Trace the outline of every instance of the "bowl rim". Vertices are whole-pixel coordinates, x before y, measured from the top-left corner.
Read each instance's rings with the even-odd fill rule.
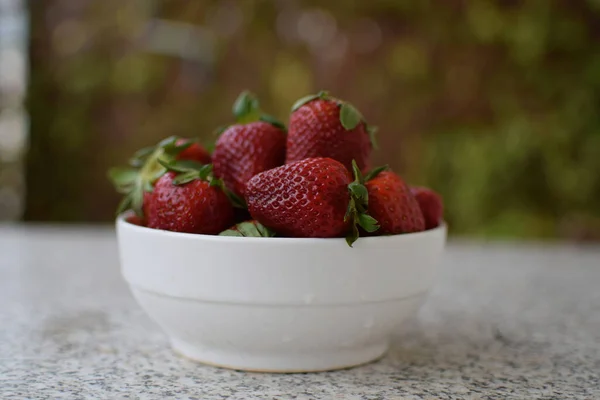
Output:
[[[151,228],[134,224],[127,221],[125,218],[131,215],[128,211],[117,216],[116,221],[117,228],[124,228],[143,233],[159,235],[186,240],[196,240],[238,243],[242,242],[246,243],[257,242],[265,244],[288,244],[292,243],[303,244],[338,244],[342,243],[347,246],[345,238],[301,238],[279,237],[249,237],[225,236],[202,234],[178,232]],[[419,232],[391,235],[359,237],[355,244],[361,243],[380,243],[386,241],[390,241],[415,240],[419,238],[425,239],[427,237],[441,234],[445,236],[447,232],[447,223],[442,220],[437,227]]]

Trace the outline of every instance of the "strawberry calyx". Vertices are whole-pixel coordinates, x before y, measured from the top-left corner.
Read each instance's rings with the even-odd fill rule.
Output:
[[[373,179],[379,175],[380,173],[389,169],[389,165],[385,165],[378,167],[374,168],[370,171],[364,176],[364,182],[367,182]]]
[[[158,161],[163,168],[167,171],[175,172],[176,174],[172,182],[175,185],[183,185],[197,179],[208,182],[211,187],[217,187],[225,193],[234,207],[244,209],[248,209],[244,199],[227,189],[222,179],[216,178],[213,174],[213,164],[203,164],[190,160],[165,160],[159,159]]]
[[[378,221],[368,214],[368,192],[366,187],[364,186],[365,180],[355,160],[353,160],[352,164],[355,180],[348,185],[348,190],[350,194],[350,199],[344,221],[351,221],[351,229],[346,237],[346,241],[351,248],[353,243],[359,238],[359,227],[370,233],[379,229]]]
[[[304,105],[318,99],[328,101],[335,101],[340,109],[339,121],[345,130],[353,130],[361,123],[363,123],[369,135],[369,138],[373,148],[377,149],[378,145],[375,137],[378,127],[369,125],[360,111],[350,103],[331,96],[328,91],[321,90],[316,94],[312,94],[301,98],[295,102],[291,109],[292,113]]]
[[[219,236],[249,237],[274,237],[276,233],[263,225],[256,221],[246,221],[237,224],[231,228],[224,231],[219,234]]]
[[[236,123],[240,124],[244,124],[252,122],[261,121],[268,123],[284,131],[287,131],[285,125],[274,117],[263,112],[260,106],[260,103],[256,95],[247,90],[240,93],[233,105],[232,110]],[[223,127],[219,133],[221,133],[228,127]]]
[[[379,128],[368,124],[360,111],[350,103],[343,101],[337,100],[338,104],[340,108],[340,122],[344,128],[344,129],[349,130],[355,129],[362,122],[369,136],[370,141],[373,148],[378,149],[378,144],[376,138],[376,134]]]
[[[314,100],[320,99],[325,100],[332,100],[334,99],[330,96],[328,91],[322,90],[317,93],[318,94],[313,94],[305,96],[296,101],[293,105],[291,109],[291,113],[295,111],[304,105]]]
[[[144,193],[153,191],[153,184],[167,171],[160,162],[160,159],[170,161],[175,160],[178,155],[196,142],[190,139],[184,139],[176,136],[172,136],[162,140],[158,144],[138,150],[129,161],[129,167],[119,167],[111,168],[108,172],[108,178],[113,184],[117,192],[125,195],[117,208],[117,215],[122,213],[127,210],[131,209],[138,217],[143,217],[143,201]]]

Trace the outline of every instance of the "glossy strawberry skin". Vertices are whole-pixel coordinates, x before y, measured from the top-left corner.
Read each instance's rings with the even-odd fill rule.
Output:
[[[233,224],[233,208],[226,194],[218,186],[210,186],[209,182],[197,179],[182,185],[174,185],[172,182],[176,174],[172,172],[168,172],[156,181],[156,184],[147,205],[147,219],[148,227],[178,232],[206,234],[217,234]]]
[[[250,123],[234,125],[225,130],[218,139],[212,156],[215,176],[222,179],[230,190],[240,196],[244,196],[247,182],[258,173],[274,168],[283,164],[285,160],[286,135],[284,131],[266,122],[258,121]]]
[[[443,202],[441,196],[431,189],[423,187],[411,187],[411,192],[414,196],[419,204],[425,220],[425,229],[432,229],[438,226],[443,218]]]
[[[347,187],[351,180],[349,172],[341,163],[329,158],[310,158],[278,167],[261,173],[252,178],[247,184],[246,199],[250,213],[255,220],[284,236],[297,237],[337,237],[344,236],[351,225],[344,220],[350,197]]]
[[[176,159],[181,160],[189,160],[196,161],[202,164],[207,164],[211,163],[211,157],[207,150],[198,143],[192,143],[190,146],[177,155]],[[182,145],[188,141],[185,139],[179,139],[176,141],[176,145]]]
[[[407,184],[397,175],[390,171],[383,171],[372,179],[365,183],[369,197],[369,202],[368,206],[369,214],[377,220],[380,226],[379,230],[373,233],[376,235],[396,234],[417,232],[425,230],[425,221],[417,201],[411,193]]]
[[[316,99],[303,105],[291,114],[288,130],[286,164],[307,158],[316,157],[326,157],[334,159],[340,162],[350,171],[352,170],[351,160],[355,159],[360,170],[369,169],[369,159],[372,149],[372,145],[365,125],[362,121],[354,129],[346,130],[340,122],[340,107],[336,101],[332,100]]]

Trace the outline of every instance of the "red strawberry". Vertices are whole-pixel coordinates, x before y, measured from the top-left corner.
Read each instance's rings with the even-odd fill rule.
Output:
[[[217,141],[213,155],[213,161],[215,176],[222,178],[228,188],[238,196],[243,196],[248,179],[261,172],[282,165],[285,160],[285,148],[286,142],[285,127],[268,116],[262,115],[259,109],[258,100],[248,92],[243,92],[238,98],[234,106],[234,113],[239,123],[228,127],[221,135]]]
[[[213,155],[213,162],[215,175],[223,179],[228,188],[238,195],[243,196],[248,180],[259,173],[283,164],[285,157],[285,146],[286,140],[284,131],[266,122],[258,121],[245,124],[237,124],[226,129],[217,141]]]
[[[380,168],[367,175],[365,185],[368,191],[368,210],[370,215],[377,220],[380,226],[379,230],[377,230],[376,235],[395,234],[417,232],[425,230],[425,223],[424,218],[417,201],[411,193],[407,184],[397,175],[390,171],[379,172],[384,168]]]
[[[441,197],[439,194],[428,188],[422,187],[411,187],[411,192],[414,196],[419,204],[425,220],[425,229],[431,229],[437,227],[443,219],[443,202]]]
[[[209,177],[210,166],[206,166],[197,171],[186,171],[179,175],[174,171],[169,171],[159,178],[155,185],[147,206],[147,213],[148,227],[158,229],[180,232],[207,234],[217,234],[225,229],[233,223],[233,208],[228,197],[222,189],[222,183]],[[175,162],[172,166],[178,166]]]
[[[329,157],[342,163],[348,170],[352,170],[352,160],[356,160],[360,170],[365,170],[369,165],[369,159],[374,143],[375,128],[368,126],[360,112],[350,104],[331,97],[325,92],[318,93],[320,94],[308,96],[297,101],[293,107],[290,119],[287,143],[287,153],[286,164],[306,158],[315,157]]]
[[[235,225],[227,230],[223,231],[218,235],[222,236],[250,237],[271,237],[275,236],[275,233],[257,221],[255,220],[250,220],[248,221],[242,222]]]
[[[117,213],[131,209],[140,217],[144,217],[148,194],[152,189],[155,181],[166,171],[161,162],[167,163],[176,160],[186,160],[191,163],[210,163],[210,157],[204,148],[190,140],[174,137],[169,137],[156,145],[142,149],[136,152],[130,162],[130,168],[112,168],[109,172],[109,176],[118,192],[125,194],[118,208]]]
[[[207,150],[199,144],[195,142],[191,142],[187,139],[178,139],[175,144],[177,146],[182,146],[190,143],[188,147],[181,151],[176,157],[177,160],[190,160],[195,161],[202,164],[211,164],[211,157]]]
[[[377,229],[376,222],[364,212],[366,204],[366,188],[357,182],[352,182],[348,170],[338,161],[328,158],[308,158],[263,172],[252,178],[247,184],[246,199],[250,213],[254,219],[269,228],[285,236],[298,237],[339,237],[348,234],[347,240],[350,245],[358,236],[357,223],[369,232]]]
[[[133,215],[129,215],[126,219],[126,221],[132,224],[140,226],[145,226],[146,224],[145,219],[135,214],[131,214]]]

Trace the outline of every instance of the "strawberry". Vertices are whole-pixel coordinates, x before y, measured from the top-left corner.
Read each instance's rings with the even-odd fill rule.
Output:
[[[218,235],[222,236],[250,237],[271,237],[275,236],[275,232],[267,228],[256,220],[250,220],[248,221],[242,222],[235,225],[227,230],[223,231]]]
[[[307,96],[299,100],[294,104],[290,118],[287,142],[287,153],[286,164],[306,158],[317,157],[327,157],[340,161],[350,172],[352,168],[352,160],[356,160],[360,171],[367,169],[369,165],[369,159],[372,149],[375,145],[374,136],[376,128],[368,126],[360,112],[352,105],[332,97],[325,91],[314,95]]]
[[[181,232],[204,234],[217,234],[225,229],[233,223],[233,208],[227,195],[223,190],[223,182],[210,176],[212,165],[205,165],[199,168],[192,168],[180,161],[175,161],[165,165],[169,170],[157,180],[156,184],[147,204],[147,223],[150,228]]]
[[[424,187],[411,187],[411,193],[413,194],[417,201],[423,214],[425,221],[425,229],[431,229],[437,227],[443,219],[443,202],[441,196],[431,189]]]
[[[376,234],[379,235],[407,233],[423,231],[425,228],[425,221],[418,203],[412,194],[407,184],[396,174],[391,171],[387,171],[385,166],[374,170],[365,177],[365,183],[368,193],[368,210],[370,215],[378,221],[380,227]]]
[[[190,146],[181,151],[176,157],[177,160],[190,160],[195,161],[201,164],[211,164],[211,157],[208,151],[204,147],[197,143],[186,139],[180,139],[175,142],[175,146],[184,146],[186,145]]]
[[[145,218],[139,216],[135,214],[133,214],[126,217],[126,221],[132,224],[140,226],[145,226],[146,224]]]
[[[243,92],[237,99],[233,109],[238,123],[225,129],[217,141],[213,155],[213,160],[215,176],[223,179],[227,187],[238,196],[243,196],[245,192],[246,182],[255,175],[266,170],[282,165],[285,160],[285,148],[286,144],[285,127],[267,115],[261,115],[257,98],[248,92]]]
[[[155,181],[167,171],[159,160],[166,162],[177,160],[184,160],[196,166],[210,162],[210,155],[203,147],[191,140],[172,136],[163,140],[156,145],[142,149],[136,152],[130,162],[130,168],[112,168],[109,172],[109,176],[118,192],[125,195],[118,208],[117,213],[119,214],[126,210],[131,209],[140,217],[144,217],[148,195],[152,190]]]
[[[298,237],[318,237],[322,238],[346,236],[350,246],[358,237],[358,224],[367,231],[371,232],[377,229],[377,222],[366,213],[367,192],[365,187],[356,180],[352,183],[350,174],[343,164],[330,158],[308,158],[263,172],[253,177],[248,183],[246,190],[246,199],[250,213],[253,218],[265,226],[285,236]]]

